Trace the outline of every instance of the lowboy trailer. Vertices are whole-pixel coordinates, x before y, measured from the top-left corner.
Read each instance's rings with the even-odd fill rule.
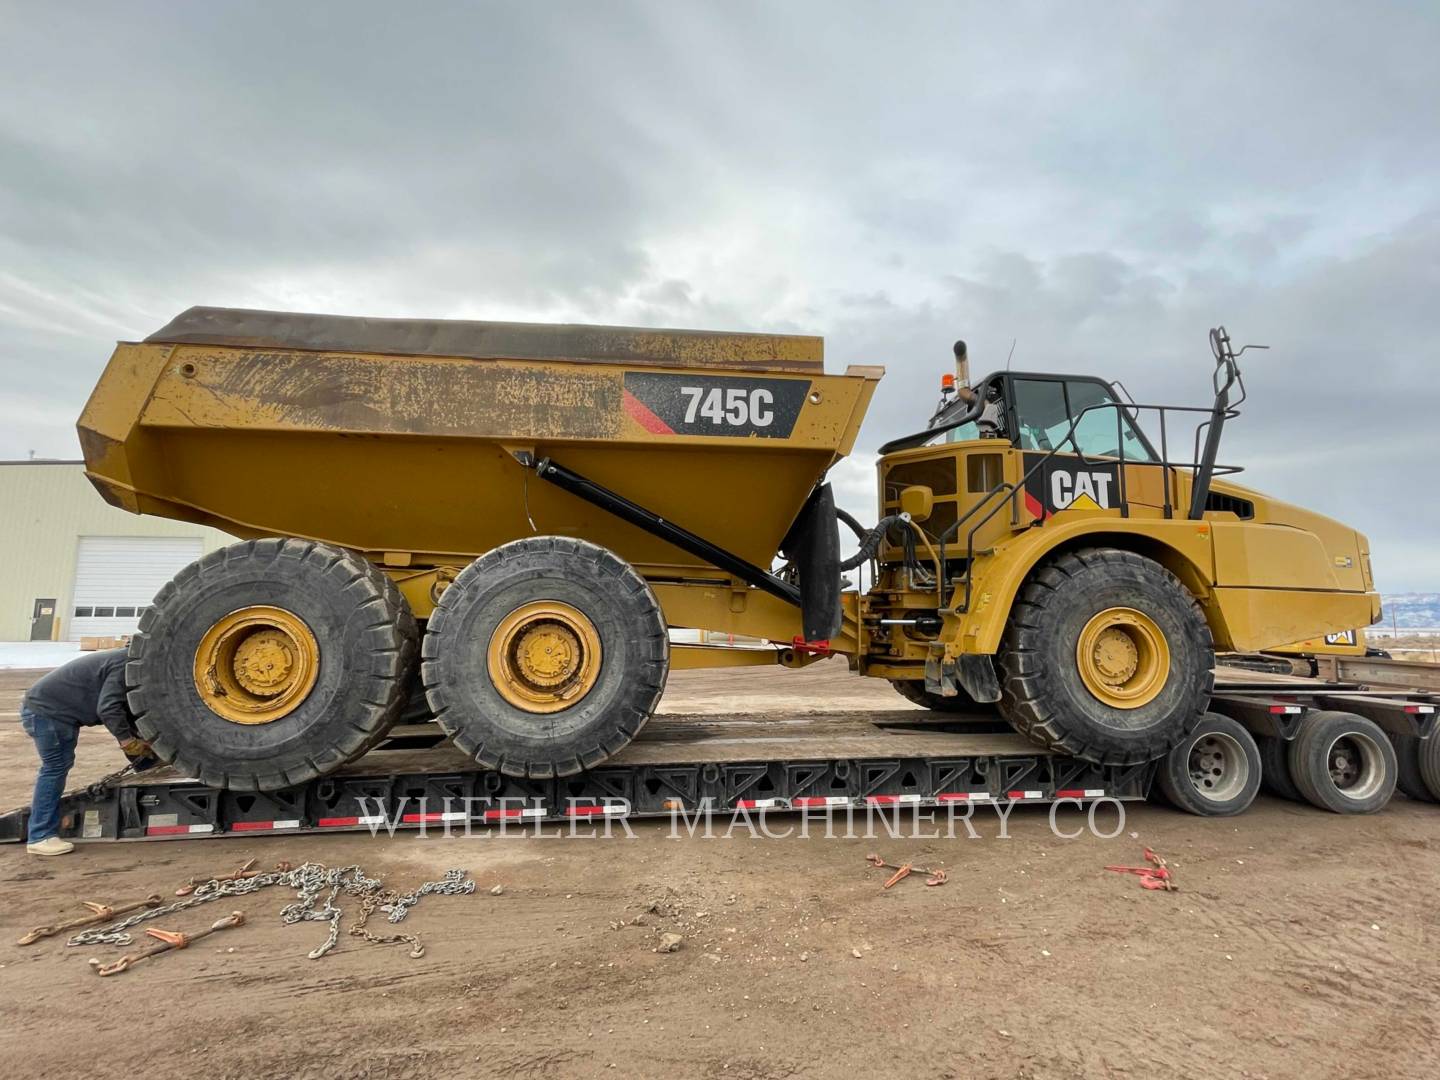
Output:
[[[659,817],[792,811],[833,813],[914,808],[949,814],[974,813],[975,806],[1143,800],[1157,790],[1180,809],[1206,816],[1230,816],[1246,810],[1261,788],[1342,814],[1381,810],[1397,787],[1414,799],[1440,800],[1440,740],[1433,739],[1440,694],[1374,684],[1333,681],[1221,666],[1209,711],[1188,741],[1160,761],[1108,766],[1040,749],[991,711],[960,714],[910,710],[891,712],[767,712],[765,736],[757,737],[753,718],[662,713],[623,751],[599,767],[570,777],[535,780],[480,768],[431,722],[398,724],[369,753],[326,776],[267,793],[227,790],[163,767],[66,796],[60,834],[80,842],[353,831],[448,830]],[[0,843],[24,838],[28,807],[0,815]],[[1408,665],[1371,660],[1369,671],[1414,681]]]

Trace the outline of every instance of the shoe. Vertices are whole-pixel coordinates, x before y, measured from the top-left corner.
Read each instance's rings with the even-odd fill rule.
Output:
[[[57,836],[52,836],[38,842],[27,844],[27,853],[45,856],[55,856],[67,854],[74,850],[74,844]]]

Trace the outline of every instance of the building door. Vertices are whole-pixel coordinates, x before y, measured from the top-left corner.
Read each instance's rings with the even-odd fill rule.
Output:
[[[83,636],[121,636],[135,633],[140,617],[159,589],[184,567],[201,556],[202,542],[199,537],[143,537],[81,536],[78,545],[72,614],[66,632],[66,640],[77,641]]]
[[[43,598],[34,600],[30,637],[31,641],[50,641],[54,631],[55,612],[57,600],[53,598]]]

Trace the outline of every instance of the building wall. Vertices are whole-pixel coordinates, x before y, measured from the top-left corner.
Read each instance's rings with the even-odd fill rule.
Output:
[[[28,641],[35,599],[56,597],[63,638],[73,607],[73,588],[78,543],[81,536],[200,537],[204,553],[233,542],[233,537],[212,528],[155,517],[133,515],[106,504],[83,474],[83,465],[77,462],[0,462],[0,641]]]

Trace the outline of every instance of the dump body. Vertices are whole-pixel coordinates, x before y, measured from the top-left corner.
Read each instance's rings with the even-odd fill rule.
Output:
[[[520,324],[363,319],[195,308],[143,342],[118,345],[78,424],[89,476],[108,501],[127,510],[213,525],[241,537],[291,536],[322,540],[400,565],[459,564],[516,538],[543,533],[584,537],[639,567],[698,569],[697,557],[537,479],[520,461],[551,458],[760,566],[768,566],[815,483],[852,446],[880,372],[874,368],[839,376],[824,374],[822,340],[808,337]]]

